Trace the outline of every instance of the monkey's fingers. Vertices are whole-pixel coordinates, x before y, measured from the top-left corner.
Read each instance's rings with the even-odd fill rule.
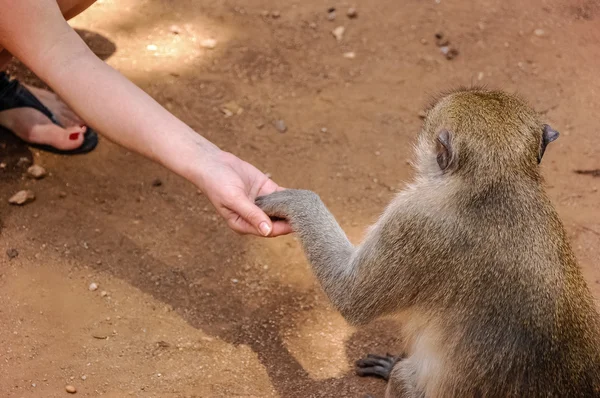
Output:
[[[381,366],[386,367],[384,366],[389,366],[390,361],[388,358],[384,357],[372,356],[374,357],[368,357],[364,359],[361,359],[356,362],[356,366],[364,368],[366,367]]]
[[[398,358],[390,355],[382,356],[372,354],[368,354],[366,358],[361,359],[356,362],[357,367],[358,367],[356,371],[358,375],[362,377],[367,376],[376,376],[388,380],[391,372],[394,366],[398,361]]]
[[[391,370],[387,368],[389,367],[378,366],[371,367],[359,368],[356,371],[357,375],[361,377],[367,377],[371,376],[375,377],[379,377],[387,381],[389,378]]]

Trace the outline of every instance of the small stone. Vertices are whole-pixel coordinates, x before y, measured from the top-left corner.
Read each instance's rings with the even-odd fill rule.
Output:
[[[451,60],[455,58],[458,54],[458,50],[451,48],[447,46],[444,46],[440,48],[440,49],[442,53],[447,58],[445,59]]]
[[[150,51],[154,51],[158,50],[158,47],[157,46],[153,44],[148,44],[146,48]]]
[[[35,194],[30,190],[22,190],[13,195],[8,201],[10,204],[17,205],[22,205],[26,204],[35,200]]]
[[[59,193],[59,198],[65,198],[67,195],[67,193],[63,191],[62,191],[60,192]]]
[[[325,127],[323,127],[319,130],[323,133],[327,133],[328,131],[329,130]]]
[[[269,15],[269,11],[267,10],[262,10],[261,12],[261,16],[266,17],[270,16]]]
[[[344,58],[350,59],[354,59],[356,56],[355,52],[350,51],[352,52],[347,52],[343,54]]]
[[[0,165],[0,169],[5,169],[7,166],[8,165],[4,162],[1,162]]]
[[[229,117],[235,115],[239,115],[243,113],[243,108],[239,106],[236,102],[232,101],[229,102],[221,106],[221,112],[226,116],[224,117]]]
[[[82,375],[81,378],[81,380],[85,381],[87,379],[87,375]]]
[[[280,11],[276,10],[275,10],[271,12],[271,16],[273,19],[277,19],[280,18],[281,14]]]
[[[545,31],[542,29],[539,28],[534,30],[534,35],[540,37],[541,37],[545,35]]]
[[[439,32],[435,34],[436,44],[439,47],[444,47],[449,45],[449,40],[445,37],[443,33]]]
[[[174,34],[179,34],[181,31],[180,27],[176,25],[171,25],[169,29],[170,32]]]
[[[479,72],[477,78],[480,82],[484,77],[484,72]]]
[[[211,38],[206,38],[208,39],[205,39],[200,42],[200,46],[207,49],[213,49],[215,48],[217,44],[216,40]]]
[[[284,133],[287,131],[287,127],[284,121],[282,120],[278,120],[274,122],[274,125],[277,130],[282,133]]]
[[[418,116],[422,119],[425,119],[427,115],[427,113],[423,110],[422,110],[418,112]]]
[[[91,291],[94,291],[98,289],[98,284],[94,282],[93,282],[89,285],[88,289]]]
[[[426,45],[428,44],[428,40],[424,38],[423,38],[420,40],[421,44]]]
[[[311,22],[310,21],[309,26],[311,29],[315,29],[317,28],[317,24],[315,22]]]
[[[17,167],[21,167],[28,166],[32,164],[32,162],[29,158],[25,157],[20,157],[17,163]]]
[[[100,295],[101,297],[105,297],[108,296],[108,292],[106,291],[101,291]]]
[[[337,41],[341,41],[345,32],[345,27],[343,26],[337,26],[332,32],[333,36],[335,37]]]
[[[346,15],[349,17],[347,18],[353,19],[357,17],[358,15],[357,10],[353,7],[352,7],[348,9]]]
[[[328,11],[327,19],[330,21],[334,21],[336,18],[336,13],[335,8],[330,8]]]
[[[157,178],[152,181],[152,186],[154,187],[158,187],[162,186],[162,181],[159,179]]]
[[[11,248],[7,250],[6,253],[9,258],[9,259],[13,259],[17,257],[19,254],[18,250],[14,248]]]
[[[28,175],[36,179],[40,179],[46,176],[47,174],[46,170],[42,167],[38,165],[33,165],[29,167],[27,171]]]
[[[235,284],[236,284],[240,281],[239,280],[234,278],[235,279],[231,279],[231,282]]]
[[[65,388],[66,392],[73,394],[77,392],[76,388],[72,385],[67,385]]]

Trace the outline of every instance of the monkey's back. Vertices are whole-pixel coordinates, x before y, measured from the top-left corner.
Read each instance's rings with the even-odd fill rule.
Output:
[[[439,239],[437,258],[445,259],[440,266],[447,271],[445,282],[452,286],[452,293],[436,297],[444,303],[440,315],[448,349],[445,361],[449,369],[446,392],[454,391],[448,396],[515,397],[587,397],[600,396],[600,321],[590,292],[576,261],[560,219],[540,186],[524,186],[512,182],[490,186],[487,190],[462,194],[459,211],[442,221],[430,221],[437,234],[448,239]]]

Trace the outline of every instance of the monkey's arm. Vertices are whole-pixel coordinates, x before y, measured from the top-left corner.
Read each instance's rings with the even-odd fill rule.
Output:
[[[354,247],[333,216],[316,193],[306,190],[288,189],[257,198],[256,203],[268,216],[287,219],[301,240],[302,246],[316,276],[325,292],[334,305],[347,320],[354,324],[366,323],[386,310],[382,307],[391,301],[381,299],[390,294],[391,284],[387,281],[381,281],[384,271],[379,268],[386,260],[377,248],[381,238],[376,231],[372,231],[360,246]]]

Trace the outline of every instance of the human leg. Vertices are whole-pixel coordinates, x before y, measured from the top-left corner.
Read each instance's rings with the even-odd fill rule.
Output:
[[[95,146],[96,138],[84,134],[87,129],[82,121],[61,99],[52,92],[27,85],[23,85],[24,89],[28,90],[36,99],[54,115],[60,126],[54,123],[47,115],[31,106],[25,106],[15,96],[17,91],[23,95],[23,91],[7,90],[8,81],[0,75],[0,96],[4,93],[4,98],[0,97],[0,121],[0,126],[7,128],[23,140],[31,144],[40,144],[64,151],[78,149],[92,150]],[[96,0],[58,0],[57,2],[66,20],[73,18],[93,4]],[[12,58],[11,54],[0,48],[0,71],[4,70]],[[87,143],[83,143],[87,137]]]

